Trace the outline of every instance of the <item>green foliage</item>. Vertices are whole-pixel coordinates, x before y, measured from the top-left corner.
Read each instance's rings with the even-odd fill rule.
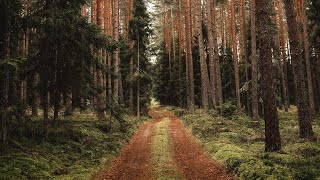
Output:
[[[237,107],[233,104],[231,104],[233,103],[229,101],[227,102],[226,102],[222,104],[218,107],[217,108],[217,109],[221,115],[225,117],[229,117],[233,115],[235,115],[236,111],[237,111]]]
[[[224,59],[221,64],[221,74],[222,88],[222,92],[224,92],[224,98],[228,99],[232,99],[232,97],[235,97],[234,89],[235,85],[234,74],[234,69],[232,57],[232,52],[230,48],[227,48],[225,51]],[[220,58],[221,60],[221,57]]]
[[[151,65],[149,61],[149,39],[152,34],[151,25],[151,20],[147,11],[145,1],[141,0],[133,0],[133,7],[132,18],[129,22],[129,39],[133,46],[130,53],[127,55],[129,56],[128,60],[132,59],[133,64],[132,65],[133,71],[131,75],[127,71],[128,77],[128,82],[127,87],[133,87],[134,97],[137,97],[137,93],[138,85],[139,83],[139,101],[142,114],[146,115],[148,112],[148,106],[150,105],[151,97],[152,80],[151,77]],[[135,103],[137,100],[135,98]],[[129,94],[129,91],[126,92]]]
[[[38,119],[19,121],[19,126],[16,124],[11,137],[8,152],[0,155],[0,179],[90,179],[99,169],[108,165],[112,157],[114,157],[123,145],[127,143],[136,128],[142,121],[131,117],[126,116],[125,118],[129,125],[126,133],[121,133],[119,124],[115,123],[110,128],[110,122],[106,121],[100,121],[95,117],[95,113],[91,110],[81,114],[77,111],[74,115],[67,118],[59,120],[50,126],[45,134],[43,132],[43,123]]]
[[[196,111],[196,113],[182,116],[184,122],[200,140],[212,157],[220,162],[225,166],[227,170],[234,174],[239,179],[249,180],[262,179],[320,179],[319,169],[320,155],[320,147],[319,143],[306,141],[299,138],[297,115],[295,110],[291,110],[287,113],[281,111],[279,114],[283,146],[283,151],[279,153],[264,153],[264,144],[263,125],[258,128],[253,125],[257,122],[253,122],[249,117],[242,115],[233,115],[227,118],[221,117],[213,117],[200,111]],[[320,125],[319,121],[314,121],[314,129],[316,133],[320,134]]]

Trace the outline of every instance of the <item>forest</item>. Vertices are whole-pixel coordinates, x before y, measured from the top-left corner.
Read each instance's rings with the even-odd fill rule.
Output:
[[[139,179],[143,180],[160,179],[237,179],[252,180],[259,179],[320,180],[320,0],[0,0],[0,180],[31,179]]]

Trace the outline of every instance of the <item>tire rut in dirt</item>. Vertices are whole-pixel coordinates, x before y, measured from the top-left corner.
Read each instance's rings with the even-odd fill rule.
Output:
[[[150,164],[151,154],[151,146],[154,133],[154,123],[150,122],[142,126],[131,140],[128,145],[123,148],[121,152],[115,160],[113,160],[111,169],[99,175],[93,179],[102,180],[100,179],[111,180],[148,180],[152,179],[152,172]]]
[[[199,143],[197,143],[190,133],[186,129],[179,119],[175,117],[171,112],[167,112],[167,116],[171,118],[171,123],[169,124],[170,136],[170,141],[172,141],[173,147],[174,158],[179,168],[183,173],[185,179],[210,180],[225,180],[234,179],[227,175],[225,170],[219,163],[214,161],[202,148]]]

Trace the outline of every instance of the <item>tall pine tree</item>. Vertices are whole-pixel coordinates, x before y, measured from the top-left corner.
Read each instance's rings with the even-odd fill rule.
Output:
[[[133,0],[133,16],[129,24],[129,38],[133,43],[132,50],[132,54],[135,68],[134,75],[131,82],[135,89],[134,93],[135,93],[136,107],[135,107],[138,117],[142,114],[147,114],[148,110],[147,110],[150,99],[151,79],[149,73],[150,67],[150,63],[147,56],[149,40],[149,36],[151,35],[150,22],[150,18],[144,0]]]

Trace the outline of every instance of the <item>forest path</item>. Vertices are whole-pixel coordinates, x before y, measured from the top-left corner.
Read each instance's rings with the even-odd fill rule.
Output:
[[[95,176],[94,179],[119,180],[140,180],[163,179],[176,179],[219,180],[232,179],[221,166],[216,162],[203,150],[201,146],[193,137],[189,131],[185,128],[180,119],[179,119],[171,112],[158,108],[153,108],[149,111],[152,117],[152,121],[141,126],[138,131],[126,146],[121,151],[117,158],[114,159],[110,169]]]

